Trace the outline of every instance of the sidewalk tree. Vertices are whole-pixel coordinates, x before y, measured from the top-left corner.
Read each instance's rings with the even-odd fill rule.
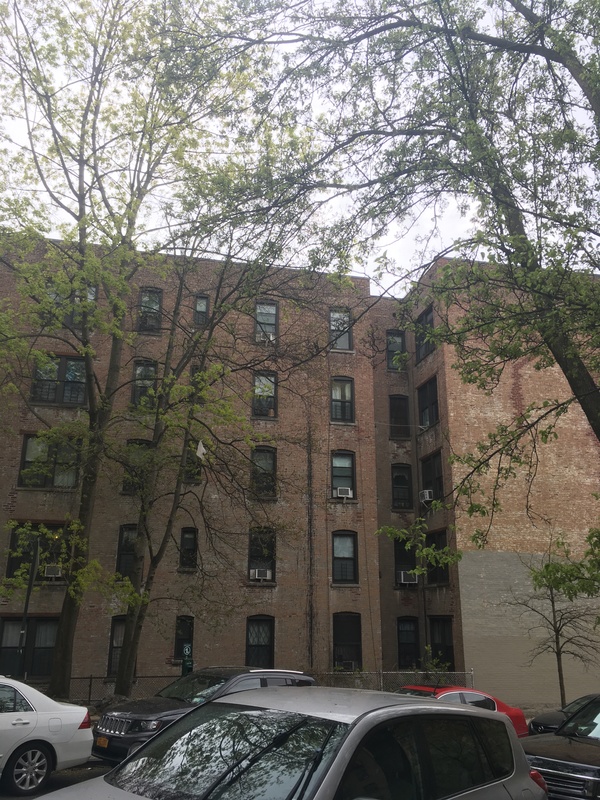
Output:
[[[425,335],[456,346],[462,378],[485,389],[492,388],[507,363],[530,356],[540,369],[557,364],[572,391],[568,398],[548,398],[515,424],[503,443],[499,437],[493,447],[509,454],[512,441],[525,439],[538,425],[552,435],[552,425],[574,402],[580,405],[596,438],[600,440],[599,335],[600,286],[597,188],[599,175],[600,81],[598,70],[598,22],[595,5],[566,0],[557,4],[503,0],[459,2],[452,0],[367,4],[359,1],[316,8],[311,4],[260,4],[223,30],[223,40],[280,48],[283,67],[267,96],[269,110],[287,101],[314,131],[321,150],[302,175],[289,176],[299,192],[317,191],[346,209],[346,215],[369,236],[401,236],[430,214],[435,229],[438,214],[451,203],[472,217],[471,234],[451,243],[442,256],[452,251],[456,256],[436,271],[435,287],[426,276],[413,287],[413,309],[435,301],[441,313],[441,324]],[[406,323],[418,327],[410,303],[403,303]],[[449,308],[461,309],[460,317],[445,314]]]
[[[239,53],[234,62],[227,47],[205,39],[191,59],[177,46],[176,31],[186,31],[189,7],[180,3],[154,3],[144,0],[103,0],[97,3],[30,3],[25,0],[2,9],[0,82],[6,99],[1,170],[2,264],[9,288],[21,299],[12,307],[7,300],[1,310],[2,388],[29,403],[32,374],[40,384],[52,379],[53,351],[70,352],[84,364],[76,379],[85,395],[85,412],[59,426],[52,414],[38,416],[45,437],[66,437],[78,446],[77,506],[65,531],[72,533],[63,563],[67,586],[56,636],[50,694],[67,697],[81,593],[98,574],[88,555],[99,479],[115,460],[134,471],[140,467],[139,448],[117,447],[115,436],[137,423],[152,442],[152,458],[140,458],[150,487],[167,466],[177,478],[169,498],[173,510],[182,499],[182,470],[196,440],[203,440],[223,482],[232,481],[226,456],[209,443],[219,416],[236,420],[226,401],[211,403],[212,420],[201,407],[212,389],[241,364],[220,362],[209,337],[191,333],[178,342],[174,334],[182,304],[170,306],[166,325],[170,350],[161,356],[161,371],[153,377],[149,400],[133,413],[122,405],[123,393],[131,391],[130,358],[138,344],[131,332],[131,317],[140,311],[135,297],[144,269],[169,279],[175,292],[185,286],[187,268],[207,253],[225,261],[223,284],[231,289],[234,303],[223,294],[210,323],[236,334],[224,320],[226,310],[248,315],[249,302],[267,285],[279,286],[268,266],[283,258],[314,213],[296,202],[277,213],[244,215],[222,201],[227,191],[262,165],[277,185],[278,158],[286,158],[287,130],[270,148],[255,140],[245,149],[241,134],[228,154],[227,143],[252,96],[252,62]],[[154,541],[150,535],[152,507],[157,498],[141,493],[136,561],[146,547],[154,570],[161,559],[169,535]],[[140,632],[151,583],[143,583],[134,569],[126,602],[133,643]],[[136,653],[126,648],[118,686],[126,689]],[[239,454],[248,444],[247,435],[225,444]],[[193,359],[201,366],[191,390],[188,382]],[[206,187],[220,188],[221,194],[206,195]],[[100,348],[106,369],[96,366]],[[210,9],[205,9],[204,22],[210,27]],[[164,254],[185,253],[179,261]]]
[[[529,574],[532,590],[526,593],[513,592],[508,604],[518,609],[530,636],[535,637],[536,643],[530,652],[530,664],[539,656],[550,655],[555,659],[561,706],[566,705],[567,699],[564,671],[564,663],[567,658],[586,666],[595,665],[600,651],[600,641],[597,609],[585,597],[596,597],[600,589],[597,561],[597,532],[588,537],[588,549],[582,560],[571,561],[569,549],[564,543],[559,541],[552,545],[540,564],[529,563],[525,565]]]

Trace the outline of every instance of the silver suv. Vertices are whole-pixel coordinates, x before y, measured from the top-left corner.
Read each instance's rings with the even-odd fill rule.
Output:
[[[519,741],[509,719],[494,712],[466,706],[454,706],[440,701],[372,691],[316,687],[308,689],[270,688],[221,697],[190,712],[159,733],[107,775],[85,783],[85,800],[100,800],[148,798],[164,800],[353,800],[441,800],[445,798],[476,800],[546,800],[545,784],[538,773],[531,772]],[[81,800],[81,784],[50,795],[53,800]]]

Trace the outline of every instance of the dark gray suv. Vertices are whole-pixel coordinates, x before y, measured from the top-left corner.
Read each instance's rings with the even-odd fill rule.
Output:
[[[128,754],[176,719],[195,706],[222,696],[268,686],[312,686],[316,681],[304,672],[290,670],[262,669],[247,667],[208,667],[191,673],[178,679],[151,697],[122,703],[106,711],[94,728],[93,755],[113,764],[120,763]]]

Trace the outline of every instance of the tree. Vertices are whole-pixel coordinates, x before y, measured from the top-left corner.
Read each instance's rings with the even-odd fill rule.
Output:
[[[59,623],[50,693],[67,696],[75,631],[82,594],[91,586],[116,593],[126,612],[126,632],[117,677],[117,692],[127,694],[157,571],[172,536],[175,517],[192,509],[203,522],[208,544],[223,559],[218,542],[228,535],[206,498],[207,476],[257,528],[269,522],[268,505],[256,504],[248,480],[252,442],[239,410],[240,396],[247,404],[251,385],[242,386],[252,370],[277,369],[283,381],[293,368],[317,356],[327,345],[306,331],[252,356],[245,347],[256,298],[268,292],[317,311],[324,297],[314,269],[348,262],[347,229],[339,233],[343,244],[318,254],[309,244],[319,222],[313,206],[299,197],[279,202],[280,173],[310,150],[310,139],[299,137],[282,118],[257,127],[251,104],[259,83],[254,58],[194,33],[194,50],[188,48],[189,17],[199,11],[196,5],[108,0],[96,6],[16,3],[3,17],[4,60],[1,76],[16,127],[7,130],[1,201],[3,229],[2,265],[7,281],[7,300],[0,312],[3,396],[14,396],[31,409],[43,430],[32,447],[40,456],[21,474],[39,482],[48,451],[73,452],[71,470],[79,469],[79,501],[63,531],[66,542],[58,560],[68,586]],[[133,560],[122,582],[102,572],[88,553],[99,481],[119,475],[125,469],[137,515]],[[73,399],[73,418],[35,406],[40,397],[30,395],[32,374],[36,393],[51,392],[65,363],[78,374],[71,376],[82,397]],[[193,307],[193,287],[208,279],[214,300],[206,311]],[[211,568],[202,561],[194,596],[209,600],[204,580]],[[162,335],[166,348],[153,351],[140,327]],[[285,269],[299,250],[309,267],[306,271]],[[187,479],[193,471],[202,473],[203,486]],[[207,455],[197,464],[196,449],[201,443]],[[153,286],[164,287],[165,305],[160,300]],[[210,11],[203,18],[210,31]],[[198,313],[202,324],[189,322]]]
[[[565,558],[568,552],[563,543],[559,542],[549,549],[541,564],[535,565],[530,563],[526,565],[533,588],[529,593],[514,593],[508,603],[520,610],[520,616],[527,626],[529,634],[536,636],[537,642],[530,652],[530,665],[536,658],[549,653],[555,658],[561,706],[565,706],[567,697],[563,665],[567,657],[586,665],[595,664],[600,650],[600,641],[596,630],[598,619],[597,611],[589,605],[576,602],[576,597],[572,596],[573,579],[564,584],[557,580],[558,572],[570,568]],[[598,589],[594,588],[593,594],[597,594]]]
[[[310,3],[256,6],[254,16],[223,32],[224,38],[282,47],[283,70],[275,76],[268,107],[303,98],[303,108],[322,110],[317,119],[305,120],[316,130],[321,152],[302,172],[289,175],[298,192],[318,191],[339,203],[342,198],[356,226],[379,236],[391,227],[408,228],[429,209],[435,215],[445,204],[454,203],[473,216],[473,234],[447,248],[460,254],[435,271],[435,282],[423,278],[411,297],[419,308],[435,299],[442,310],[461,308],[459,317],[445,314],[442,325],[429,335],[456,346],[464,379],[490,389],[507,363],[529,355],[541,369],[557,364],[570,386],[571,397],[550,399],[514,425],[506,442],[495,441],[496,449],[508,453],[511,442],[524,439],[537,426],[547,426],[575,402],[580,405],[596,437],[600,438],[599,344],[597,320],[600,303],[597,190],[599,173],[600,87],[597,62],[598,22],[594,5],[573,2],[521,4],[518,0],[496,0],[490,4],[435,0],[421,4],[355,4],[315,9]],[[415,326],[409,303],[404,305],[407,320]]]
[[[56,351],[72,353],[80,372],[76,380],[85,394],[85,413],[62,422],[51,412],[39,419],[47,444],[33,449],[72,446],[79,460],[79,498],[63,565],[68,585],[59,622],[50,691],[54,696],[67,696],[80,597],[97,574],[89,558],[89,537],[94,518],[98,481],[113,460],[148,477],[148,491],[140,494],[136,560],[146,547],[155,570],[171,530],[154,542],[149,519],[158,499],[150,494],[167,465],[177,477],[169,496],[172,510],[181,503],[182,473],[193,447],[212,423],[205,411],[198,421],[198,408],[212,387],[241,365],[219,363],[209,336],[231,310],[248,315],[249,304],[269,279],[278,287],[269,268],[288,247],[305,220],[300,204],[276,214],[242,217],[220,201],[231,185],[262,164],[276,172],[275,150],[286,156],[280,141],[265,152],[257,148],[211,159],[214,142],[235,131],[236,102],[242,112],[251,84],[250,60],[237,61],[233,70],[227,48],[206,42],[199,53],[174,65],[178,50],[174,30],[186,30],[186,6],[129,0],[107,0],[99,4],[23,3],[5,8],[2,20],[3,56],[1,78],[15,127],[5,134],[2,195],[3,257],[9,295],[22,297],[20,303],[2,308],[3,387],[27,400],[32,373],[39,384],[51,383]],[[205,329],[175,339],[182,298],[168,310],[169,349],[161,358],[161,374],[138,376],[147,398],[133,413],[121,399],[131,387],[130,361],[139,344],[131,334],[131,315],[154,315],[153,298],[136,296],[143,275],[173,276],[172,289],[181,293],[199,253],[218,253],[224,260],[221,301]],[[127,602],[132,648],[127,649],[118,683],[124,688],[131,675],[152,573],[142,583],[135,569]],[[140,448],[117,446],[118,433],[137,425],[152,442],[152,457],[140,456]],[[192,391],[179,380],[188,376],[192,359],[198,360],[198,375]],[[233,417],[226,403],[211,403],[212,419]],[[179,261],[156,255],[176,249],[187,256]],[[229,461],[216,450],[212,453],[226,475]],[[207,198],[204,187],[213,185],[222,191]],[[242,439],[230,447],[240,450]]]

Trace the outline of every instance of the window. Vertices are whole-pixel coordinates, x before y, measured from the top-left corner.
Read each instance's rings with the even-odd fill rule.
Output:
[[[205,452],[204,445],[200,446],[200,442],[194,438],[190,438],[185,455],[185,462],[183,470],[182,480],[184,484],[193,485],[197,485],[201,483],[202,479],[202,458],[199,452],[202,454]]]
[[[95,311],[98,295],[98,286],[89,286],[84,289],[75,292],[69,298],[71,306],[64,318],[64,327],[71,328],[80,328],[82,323],[83,314]]]
[[[260,417],[275,417],[277,413],[277,377],[276,373],[270,372],[256,372],[253,377],[252,415]]]
[[[22,487],[52,489],[72,489],[76,487],[78,478],[78,453],[72,445],[66,443],[56,444],[51,444],[33,434],[24,436],[21,464],[18,481],[18,485]]]
[[[255,528],[250,531],[249,542],[248,565],[248,574],[249,580],[258,582],[275,580],[275,534],[273,530],[269,528]]]
[[[130,495],[135,495],[142,492],[146,484],[146,479],[151,463],[153,443],[151,440],[139,439],[127,440],[127,445],[125,471],[123,482],[121,490],[123,494]]]
[[[277,335],[277,304],[274,302],[256,302],[255,333],[255,338],[256,342],[274,341]]]
[[[406,352],[405,339],[405,335],[403,331],[395,330],[388,330],[386,334],[386,354],[387,368],[391,370],[398,370],[401,366],[399,355]]]
[[[62,577],[60,565],[63,560],[63,550],[67,541],[67,533],[63,524],[52,524],[38,523],[32,527],[30,532],[18,526],[11,531],[11,538],[9,555],[7,560],[6,577],[10,578],[14,577],[19,569],[24,565],[29,569],[35,560],[38,566],[35,581],[53,581]]]
[[[181,529],[180,537],[179,560],[179,567],[183,569],[195,569],[197,566],[197,548],[198,532],[196,527],[185,527]]]
[[[191,653],[193,650],[194,618],[190,616],[177,616],[175,628],[174,658],[178,660],[183,659],[184,653],[184,645],[191,645]]]
[[[355,487],[355,457],[353,452],[347,451],[337,451],[332,453],[332,497],[341,497],[352,498],[356,496]],[[342,492],[337,491],[342,488]]]
[[[441,452],[438,452],[426,458],[421,461],[422,488],[425,490],[432,490],[434,500],[442,500],[444,495],[442,463]]]
[[[430,625],[431,654],[433,659],[437,659],[443,664],[448,665],[449,670],[454,672],[454,653],[452,633],[452,617],[431,617],[429,621]]]
[[[333,541],[332,546],[333,556],[332,577],[333,583],[358,583],[357,544],[357,537],[356,533],[348,531],[338,531],[333,533]]]
[[[137,524],[127,524],[120,526],[116,565],[116,572],[120,574],[123,578],[132,578],[135,566],[135,551],[137,535]]]
[[[57,404],[62,405],[82,405],[86,402],[85,365],[83,358],[73,358],[64,356],[49,359],[36,368],[32,385],[31,398],[33,402]]]
[[[247,618],[246,639],[246,665],[251,667],[270,668],[274,668],[274,618],[270,616],[256,615]]]
[[[413,505],[412,474],[410,465],[406,464],[397,464],[391,466],[392,492],[392,509],[411,509]]]
[[[410,438],[409,400],[407,396],[399,395],[393,395],[389,397],[389,412],[390,430],[389,435],[391,439],[403,439]]]
[[[361,617],[358,613],[333,613],[333,668],[349,671],[362,669],[362,652]]]
[[[420,667],[418,620],[416,617],[399,617],[397,620],[398,663],[398,669],[414,669]]]
[[[21,639],[22,619],[1,619],[0,654],[0,674],[23,677],[26,673],[28,677],[47,677],[51,675],[52,667],[53,652],[58,624],[58,618],[46,617],[28,617],[26,623],[25,634],[22,641],[23,651],[19,654]]]
[[[125,616],[116,616],[112,618],[108,661],[107,676],[115,676],[117,673],[120,655],[123,646],[125,629]]]
[[[133,405],[138,406],[152,407],[154,404],[157,385],[157,366],[156,362],[147,360],[136,361],[134,365],[134,375],[132,397],[132,401]]]
[[[162,304],[162,290],[155,288],[143,288],[140,292],[139,317],[138,320],[138,331],[154,333],[159,332],[161,328]]]
[[[196,295],[194,307],[194,325],[200,328],[206,326],[208,322],[209,304],[209,298],[204,295]]]
[[[331,421],[354,422],[354,383],[351,378],[339,377],[334,377],[331,383]]]
[[[419,362],[435,349],[435,343],[430,339],[431,331],[434,327],[433,314],[433,307],[431,306],[418,316],[416,323],[415,343],[416,345],[416,362]]]
[[[428,565],[427,581],[428,585],[448,584],[449,580],[449,569],[447,564],[443,565]],[[441,531],[426,534],[426,547],[433,548],[438,551],[444,550],[447,546],[447,535],[445,530]]]
[[[341,350],[352,350],[352,323],[350,311],[347,309],[330,309],[329,328],[330,340],[332,349]]]
[[[252,467],[251,476],[251,485],[255,494],[264,497],[274,497],[276,494],[276,452],[274,448],[266,447],[256,447],[251,454]]]
[[[419,424],[422,429],[427,428],[439,421],[439,413],[437,383],[437,376],[433,378],[418,388],[418,402]]]
[[[406,547],[407,542],[396,539],[394,541],[394,557],[395,579],[396,586],[409,586],[418,584],[418,576],[412,571],[417,567],[415,551],[413,547]]]

